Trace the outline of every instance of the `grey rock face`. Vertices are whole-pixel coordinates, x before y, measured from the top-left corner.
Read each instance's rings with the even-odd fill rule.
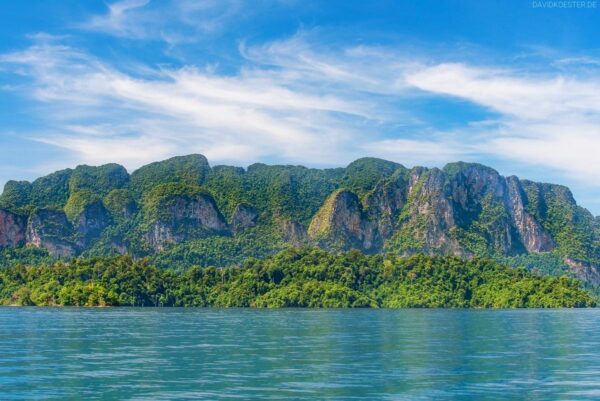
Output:
[[[12,213],[6,210],[0,209],[0,247],[15,247],[21,245],[25,242],[26,226],[26,217]]]
[[[73,229],[64,212],[58,210],[48,209],[39,209],[30,215],[27,227],[26,238],[26,243],[40,248],[45,248],[51,255],[61,257],[69,257],[74,255],[77,251],[75,244],[69,241],[73,233]]]
[[[257,209],[250,205],[246,204],[241,204],[236,207],[232,216],[232,220],[231,225],[235,231],[242,231],[245,229],[256,226],[258,221],[259,213]]]
[[[111,224],[111,217],[109,213],[100,201],[96,201],[86,206],[82,212],[77,218],[76,225],[76,231],[79,236],[78,245],[82,247],[88,246],[93,240],[99,237],[103,230]]]
[[[568,267],[571,273],[577,278],[585,282],[588,282],[596,285],[600,285],[600,272],[599,267],[586,262],[579,261],[571,258],[566,257],[562,259]]]
[[[364,250],[386,249],[388,240],[397,243],[398,233],[402,233],[401,238],[410,238],[420,245],[415,249],[408,248],[406,253],[423,252],[430,254],[449,254],[464,257],[474,254],[461,240],[466,232],[479,234],[480,241],[484,241],[489,252],[504,255],[511,255],[526,252],[543,252],[553,250],[556,245],[551,235],[534,216],[526,211],[523,190],[517,177],[504,178],[492,169],[478,164],[455,163],[445,167],[444,171],[437,169],[413,168],[408,174],[380,181],[364,199],[365,211],[360,200],[351,192],[343,191],[336,195],[335,202],[329,199],[313,220],[308,232],[312,238],[327,236],[327,242],[337,244],[339,248],[346,249],[352,247]],[[570,194],[565,192],[562,196],[568,202]],[[328,218],[324,218],[324,209],[329,211]]]
[[[523,191],[520,182],[516,177],[512,176],[507,178],[508,194],[507,201],[513,224],[519,236],[521,242],[527,252],[540,252],[551,251],[557,246],[550,235],[532,215],[525,211],[523,197]]]
[[[462,255],[462,251],[457,241],[449,235],[450,230],[456,226],[454,205],[450,201],[446,186],[446,177],[441,170],[435,168],[428,171],[416,169],[410,175],[408,198],[413,199],[406,212],[407,218],[400,224],[410,227],[414,237],[423,243],[423,252],[428,253]]]
[[[377,229],[377,225],[368,219],[368,217],[362,208],[361,202],[355,194],[347,190],[343,190],[335,193],[327,200],[324,206],[313,219],[309,228],[309,236],[313,239],[319,240],[327,247],[346,249],[353,248],[369,252],[377,251],[381,244]]]
[[[182,196],[170,199],[168,203],[164,205],[164,209],[161,216],[151,227],[149,232],[146,237],[152,248],[158,251],[164,249],[165,245],[172,243],[177,243],[188,240],[201,238],[211,235],[224,235],[229,233],[229,228],[224,218],[218,209],[216,204],[211,196],[204,194],[199,194],[191,198]]]
[[[407,202],[407,183],[403,176],[395,179],[380,181],[372,192],[366,198],[365,203],[368,215],[371,220],[377,222],[377,229],[380,236],[384,239],[388,238],[392,235],[399,213]]]
[[[282,223],[282,228],[284,240],[292,245],[292,246],[297,247],[308,245],[310,240],[307,231],[305,227],[299,223],[292,221],[287,220]]]

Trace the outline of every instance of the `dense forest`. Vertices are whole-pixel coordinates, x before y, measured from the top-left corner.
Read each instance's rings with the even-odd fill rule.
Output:
[[[405,257],[390,255],[366,255],[357,251],[334,254],[316,248],[287,249],[265,259],[250,258],[235,268],[195,267],[181,273],[153,266],[149,259],[135,260],[128,256],[73,259],[67,262],[51,262],[32,267],[17,263],[0,270],[0,303],[7,305],[71,306],[208,306],[231,307],[382,307],[389,308],[422,307],[483,308],[558,307],[580,307],[595,306],[595,302],[578,281],[567,277],[538,276],[522,268],[508,268],[488,258],[477,258],[467,261],[458,258],[420,255]]]

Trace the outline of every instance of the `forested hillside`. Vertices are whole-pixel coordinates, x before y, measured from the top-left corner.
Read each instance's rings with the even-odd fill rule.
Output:
[[[476,164],[452,163],[441,169],[407,168],[398,163],[372,158],[359,159],[344,168],[312,169],[299,166],[271,166],[257,163],[248,167],[211,166],[202,155],[189,155],[150,164],[129,174],[122,166],[111,164],[98,167],[82,166],[57,172],[30,182],[8,181],[0,198],[0,264],[7,266],[23,263],[36,264],[59,258],[129,255],[135,258],[148,257],[156,267],[184,271],[193,266],[233,266],[251,257],[265,258],[289,247],[318,247],[335,253],[355,249],[367,254],[458,256],[462,258],[490,257],[515,266],[523,266],[550,274],[569,274],[595,284],[600,283],[600,223],[591,213],[577,205],[568,187],[537,183],[513,177],[503,177],[491,168]]]

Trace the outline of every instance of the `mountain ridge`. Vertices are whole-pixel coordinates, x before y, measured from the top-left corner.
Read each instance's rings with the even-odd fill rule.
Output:
[[[57,257],[98,256],[128,253],[136,257],[151,256],[168,268],[170,259],[181,270],[193,265],[226,265],[238,263],[242,257],[264,257],[291,246],[316,246],[335,252],[357,249],[366,253],[450,255],[462,257],[487,256],[501,258],[552,253],[561,257],[566,271],[589,282],[600,284],[600,220],[577,204],[570,190],[564,186],[519,179],[515,176],[503,177],[493,168],[476,163],[454,162],[441,168],[406,167],[398,163],[370,157],[358,159],[343,168],[318,169],[301,166],[254,164],[245,168],[220,165],[212,167],[203,155],[194,154],[152,163],[130,173],[123,167],[114,163],[96,167],[84,165],[58,171],[32,181],[8,181],[0,198],[0,248],[38,247]]]

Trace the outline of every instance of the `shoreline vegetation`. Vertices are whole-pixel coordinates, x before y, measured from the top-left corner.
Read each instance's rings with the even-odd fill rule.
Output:
[[[315,248],[291,248],[264,259],[248,258],[239,266],[221,268],[211,267],[193,267],[181,273],[154,267],[149,259],[135,260],[128,256],[76,259],[33,266],[17,265],[0,269],[0,305],[102,307],[106,306],[255,307],[277,308],[285,307],[332,308],[533,308],[594,307],[596,302],[577,280],[567,277],[538,276],[522,268],[510,268],[488,258],[461,259],[454,257],[416,255],[409,257],[389,255],[366,255],[358,251],[334,254]]]

